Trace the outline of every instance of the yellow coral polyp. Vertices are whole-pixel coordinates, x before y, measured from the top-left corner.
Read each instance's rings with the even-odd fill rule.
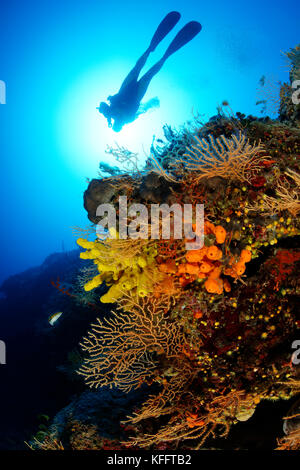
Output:
[[[208,272],[212,271],[213,267],[213,264],[209,262],[205,262],[201,263],[201,264],[199,268],[200,272],[204,273],[208,273]]]
[[[97,275],[91,280],[87,282],[84,286],[84,290],[86,291],[90,291],[96,288],[97,287],[102,284],[103,280],[101,275]]]
[[[94,242],[91,242],[83,238],[78,238],[77,240],[77,244],[83,248],[88,249],[92,249],[94,245]]]
[[[207,251],[206,255],[208,259],[213,260],[218,260],[222,258],[222,252],[217,246],[213,245],[207,249]]]
[[[215,227],[215,231],[214,231],[216,238],[216,243],[219,244],[223,244],[225,242],[226,236],[226,230],[221,226],[219,225]]]
[[[208,247],[204,246],[201,249],[197,250],[189,250],[186,254],[186,258],[188,262],[198,262],[202,261],[207,252],[207,248]]]
[[[222,279],[216,278],[218,279],[212,278],[208,278],[205,282],[205,287],[208,292],[211,293],[221,294],[223,291],[223,283]]]
[[[93,259],[93,256],[92,256],[90,251],[85,251],[87,252],[81,252],[80,254],[80,258],[83,259]]]
[[[128,275],[124,274],[121,278],[119,282],[121,289],[130,291],[138,285],[138,281],[137,277],[133,275],[134,274]]]
[[[138,265],[142,268],[144,268],[147,264],[147,263],[146,259],[141,256],[139,256],[137,260]]]
[[[246,263],[250,261],[252,257],[251,251],[246,249],[243,249],[241,252],[241,259]]]
[[[179,281],[183,286],[197,279],[206,279],[204,286],[209,293],[219,294],[231,291],[231,285],[227,279],[221,278],[222,274],[230,276],[236,279],[243,275],[246,269],[246,263],[250,261],[252,257],[252,253],[248,247],[242,250],[240,256],[233,256],[228,253],[228,248],[217,246],[225,243],[227,233],[224,227],[220,225],[215,226],[211,221],[205,221],[204,228],[205,235],[215,237],[215,244],[208,246],[204,246],[200,249],[187,251],[185,255],[186,263],[179,263],[176,273],[167,267],[167,262],[160,268],[164,273],[179,275]],[[225,264],[227,256],[225,255],[230,255],[228,265]],[[224,262],[223,259],[223,252],[224,254]]]
[[[112,285],[108,292],[101,297],[100,299],[102,303],[114,303],[116,299],[119,299],[122,295],[122,293],[119,285],[117,284],[113,285]]]
[[[226,279],[223,280],[223,285],[225,292],[230,292],[231,290],[231,286],[228,280]]]
[[[121,298],[124,292],[134,290],[139,296],[144,297],[153,291],[153,286],[163,274],[158,269],[155,263],[155,258],[157,254],[155,247],[145,245],[138,254],[128,253],[120,243],[118,232],[111,228],[110,232],[111,238],[107,244],[97,240],[93,241],[89,241],[83,238],[77,239],[77,244],[86,250],[80,253],[80,258],[93,260],[99,273],[90,280],[84,286],[84,290],[89,291],[95,289],[105,281],[110,288],[108,292],[102,296],[100,300],[105,303],[111,303]]]
[[[245,272],[246,267],[244,262],[242,260],[237,263],[236,264],[234,267],[235,272],[240,276],[241,275]]]
[[[186,271],[188,274],[197,275],[199,273],[199,269],[198,265],[189,263],[187,263],[186,266]]]
[[[185,255],[187,263],[179,263],[176,274],[179,278],[180,283],[184,286],[188,283],[192,282],[196,279],[207,279],[204,284],[206,290],[211,293],[221,294],[224,288],[228,293],[231,288],[228,280],[224,286],[224,281],[220,278],[223,268],[220,261],[223,256],[222,250],[214,244],[210,246],[204,246],[200,249],[196,250],[189,250]],[[220,244],[224,243],[226,238],[227,232],[221,225],[215,226],[211,221],[205,221],[204,228],[204,234],[209,236],[211,235],[215,236],[215,243]],[[172,273],[165,266],[161,268],[162,271]]]
[[[215,268],[209,273],[209,277],[215,279],[219,278],[221,274],[222,270],[222,269],[220,266]]]

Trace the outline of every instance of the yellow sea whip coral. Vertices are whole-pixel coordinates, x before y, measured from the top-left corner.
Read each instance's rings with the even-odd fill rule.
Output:
[[[210,178],[218,176],[224,178],[240,181],[249,181],[252,172],[260,169],[260,163],[262,159],[261,154],[263,150],[263,146],[260,142],[257,144],[251,145],[245,136],[240,131],[237,137],[234,133],[229,140],[223,135],[215,139],[211,134],[207,139],[194,135],[197,144],[187,148],[187,152],[175,161],[175,166],[183,165],[184,170],[196,172],[196,179],[200,180],[205,177]],[[264,156],[264,160],[268,157]]]
[[[122,240],[112,238],[108,239],[104,242],[99,240],[93,241],[89,241],[83,238],[79,238],[76,243],[87,251],[79,253],[81,258],[93,260],[99,273],[90,280],[84,284],[85,291],[89,291],[95,289],[105,281],[110,288],[108,292],[101,297],[102,303],[112,303],[122,297],[124,291],[134,291],[139,297],[143,297],[152,292],[155,284],[161,280],[165,276],[158,269],[155,263],[155,259],[157,251],[153,243],[145,240]],[[117,233],[113,234],[118,237]]]

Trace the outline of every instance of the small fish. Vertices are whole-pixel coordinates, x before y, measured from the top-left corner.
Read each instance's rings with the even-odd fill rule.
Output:
[[[48,320],[51,326],[54,326],[55,322],[60,318],[63,313],[64,312],[57,312],[49,316]]]

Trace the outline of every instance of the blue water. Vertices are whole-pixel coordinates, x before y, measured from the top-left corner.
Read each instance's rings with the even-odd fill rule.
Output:
[[[281,2],[254,0],[250,2],[216,0],[212,2],[170,0],[145,2],[135,1],[68,0],[20,1],[12,0],[0,5],[0,79],[6,83],[6,104],[0,104],[1,206],[0,260],[0,282],[9,275],[40,263],[49,253],[73,248],[76,242],[71,230],[73,226],[88,226],[88,221],[82,203],[82,195],[87,185],[86,178],[96,177],[99,160],[109,160],[105,152],[106,145],[116,142],[138,152],[142,163],[154,135],[159,136],[164,122],[177,127],[192,118],[192,110],[209,117],[216,113],[216,107],[224,100],[228,100],[234,111],[257,114],[259,109],[255,105],[257,84],[262,74],[283,81],[287,79],[287,72],[281,52],[295,46],[299,41],[299,2],[291,0]],[[162,56],[175,33],[188,21],[196,20],[202,23],[204,29],[194,40],[171,57],[151,84],[145,98],[160,97],[160,108],[146,114],[118,134],[108,129],[104,118],[97,113],[96,106],[109,95],[116,93],[127,73],[147,47],[157,26],[166,13],[173,10],[181,11],[182,17],[174,32],[167,36],[150,59],[145,70]]]

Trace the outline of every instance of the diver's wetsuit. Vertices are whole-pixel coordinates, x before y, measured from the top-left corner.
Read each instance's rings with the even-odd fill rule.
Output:
[[[123,125],[134,121],[138,115],[138,110],[141,102],[153,77],[159,72],[167,58],[191,40],[201,31],[201,27],[200,23],[193,21],[186,24],[179,32],[171,43],[161,60],[156,63],[139,81],[138,78],[141,70],[145,64],[149,55],[178,22],[181,15],[177,12],[170,12],[162,21],[158,27],[152,39],[149,47],[139,59],[134,67],[125,79],[118,93],[107,98],[110,103],[110,106],[105,103],[100,103],[99,112],[103,114],[107,118],[109,126],[111,127],[111,119],[114,119],[113,129],[117,132],[121,130]]]

